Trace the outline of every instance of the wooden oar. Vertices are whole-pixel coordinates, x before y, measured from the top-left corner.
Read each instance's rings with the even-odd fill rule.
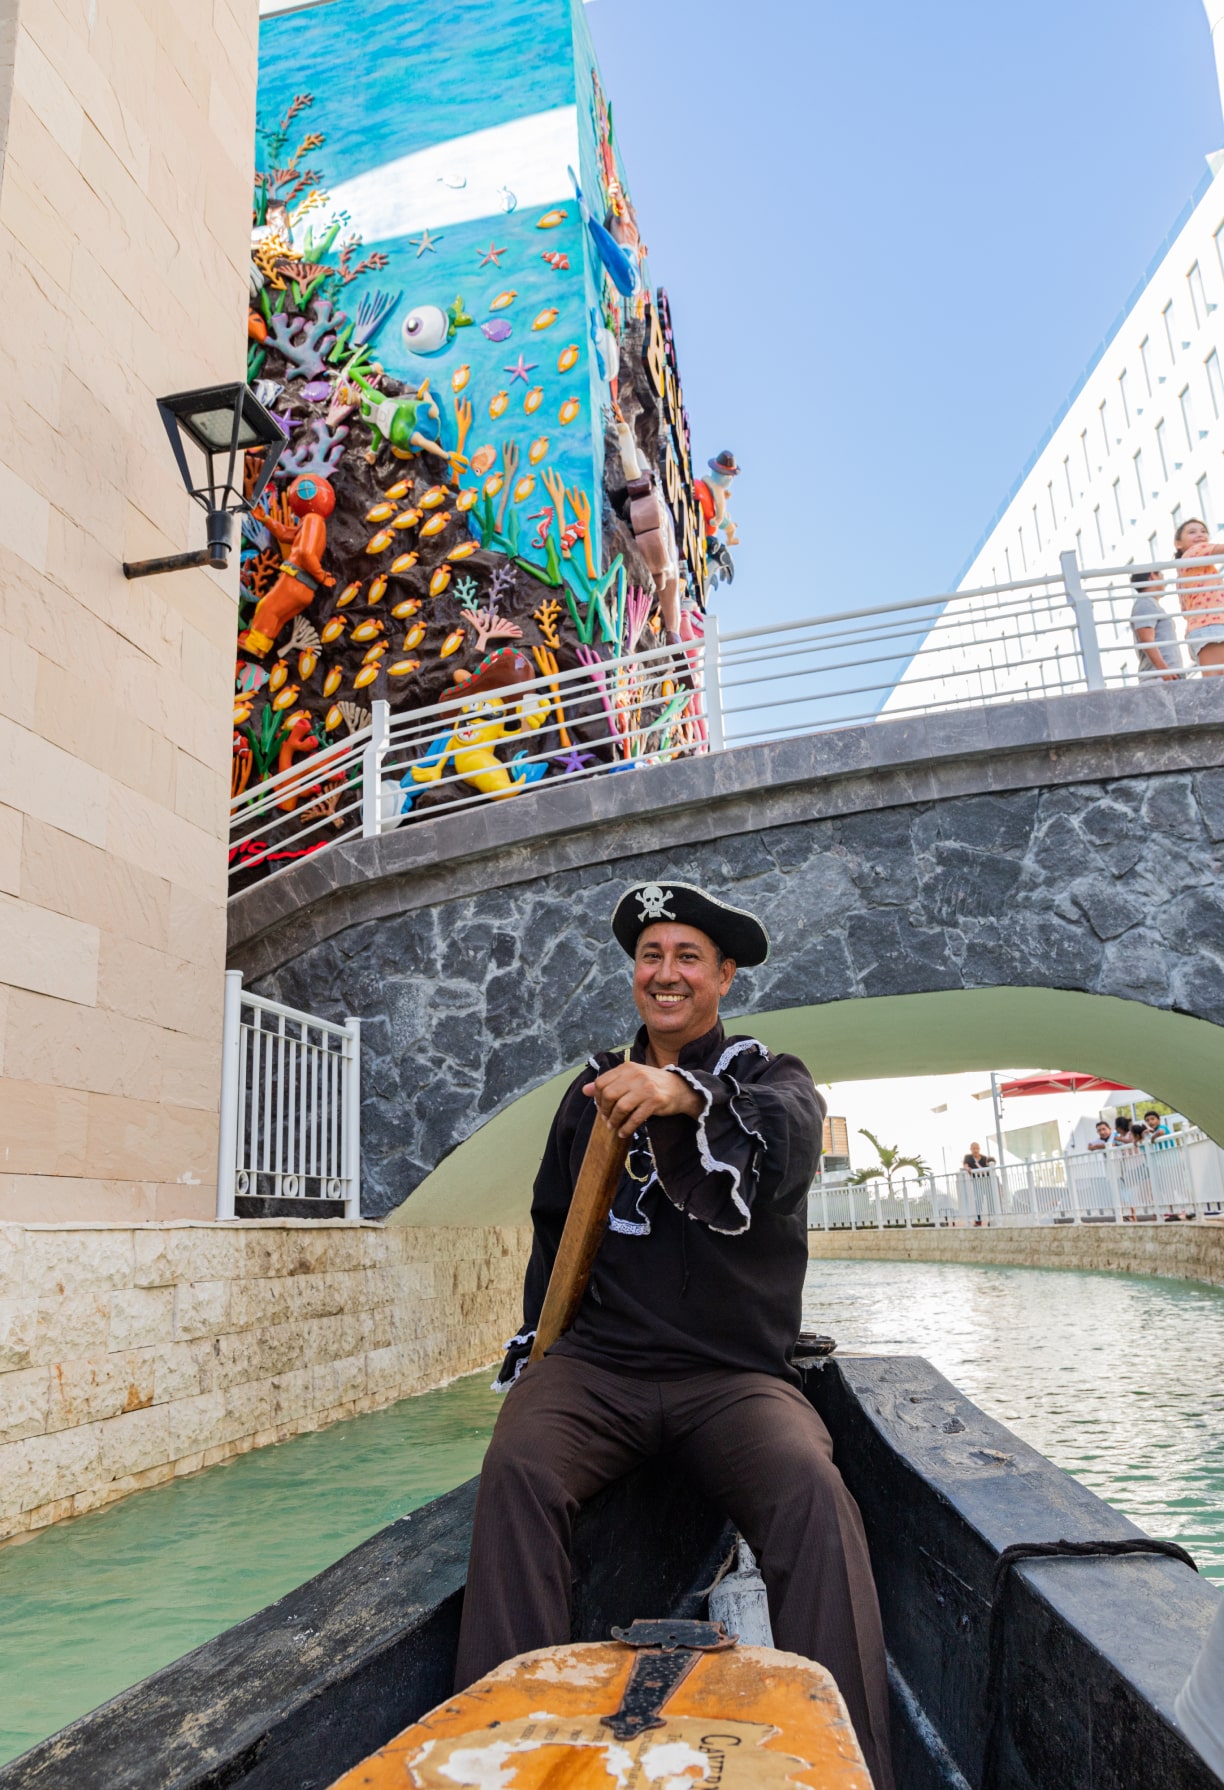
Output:
[[[570,1327],[583,1297],[627,1157],[630,1141],[621,1137],[596,1114],[549,1281],[530,1357],[533,1363]]]

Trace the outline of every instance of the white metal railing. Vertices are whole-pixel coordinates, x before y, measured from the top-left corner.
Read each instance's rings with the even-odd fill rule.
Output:
[[[238,1196],[342,1202],[344,1217],[360,1216],[360,1020],[351,1017],[339,1026],[243,990],[241,972],[229,971],[225,983],[217,1218],[234,1218]]]
[[[1141,670],[1130,624],[1135,566],[1081,572],[1067,554],[1058,573],[1000,586],[842,612],[721,635],[710,615],[704,637],[601,659],[596,647],[580,647],[578,663],[497,694],[504,707],[476,712],[461,691],[444,704],[392,714],[386,702],[373,702],[370,724],[238,795],[232,804],[231,876],[237,886],[277,870],[347,834],[377,835],[440,811],[516,798],[536,788],[548,797],[572,779],[623,771],[729,747],[884,720],[1069,692],[1123,687],[1161,678],[1158,670]],[[1167,574],[1167,609],[1177,615],[1174,561],[1148,568]],[[537,648],[536,666],[558,662]],[[1199,675],[1187,656],[1184,675]]]
[[[817,1184],[809,1194],[809,1229],[829,1230],[1040,1225],[1103,1222],[1145,1222],[1198,1217],[1217,1217],[1224,1213],[1224,1151],[1198,1131],[1187,1128],[1158,1143],[1056,1156],[910,1181],[891,1195],[884,1180],[854,1186]]]

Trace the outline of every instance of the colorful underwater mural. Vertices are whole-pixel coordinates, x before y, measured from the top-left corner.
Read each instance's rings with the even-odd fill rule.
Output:
[[[279,807],[292,815],[311,759],[366,725],[376,697],[398,711],[425,708],[470,690],[486,722],[478,764],[439,734],[404,781],[403,813],[421,813],[463,793],[454,776],[499,796],[628,752],[644,721],[666,719],[666,750],[694,750],[705,736],[684,646],[699,641],[708,579],[731,576],[725,494],[737,469],[729,453],[696,480],[665,293],[655,293],[580,3],[569,0],[444,0],[427,10],[396,0],[339,0],[262,24],[247,376],[290,439],[264,505],[244,521],[233,774],[235,796],[303,760]],[[512,698],[516,684],[599,662],[668,642],[678,646],[675,666],[652,677],[602,679],[600,728],[567,725],[559,690],[548,703]],[[538,736],[529,766],[513,741],[528,729]],[[319,786],[301,812],[318,820]]]

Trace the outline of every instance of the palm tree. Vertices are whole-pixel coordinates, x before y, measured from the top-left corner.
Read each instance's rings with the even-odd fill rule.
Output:
[[[879,1162],[879,1167],[855,1170],[847,1178],[847,1185],[862,1185],[882,1178],[886,1180],[890,1200],[894,1194],[894,1176],[899,1178],[902,1170],[911,1169],[920,1177],[928,1177],[931,1171],[923,1159],[915,1155],[902,1155],[899,1146],[883,1146],[874,1132],[861,1127],[859,1134],[867,1138],[875,1148]]]

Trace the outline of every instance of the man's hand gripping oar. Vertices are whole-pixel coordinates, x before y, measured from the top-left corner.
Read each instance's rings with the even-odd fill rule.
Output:
[[[651,1117],[675,1115],[699,1116],[703,1101],[682,1075],[631,1062],[612,1068],[584,1087],[583,1092],[595,1099],[598,1108],[557,1251],[529,1359],[537,1362],[571,1325],[580,1306],[607,1223],[635,1130]]]

